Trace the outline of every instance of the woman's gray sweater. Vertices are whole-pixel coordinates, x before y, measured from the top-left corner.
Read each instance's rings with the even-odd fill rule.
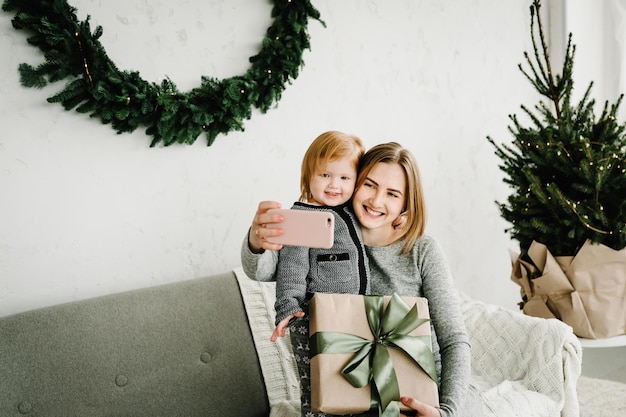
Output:
[[[377,295],[390,295],[395,292],[399,295],[424,297],[428,299],[434,350],[439,379],[440,409],[442,417],[477,417],[482,415],[481,405],[477,390],[471,384],[471,368],[470,345],[460,308],[458,294],[443,252],[436,240],[428,236],[422,236],[407,255],[401,253],[403,240],[384,247],[365,246],[370,268],[370,293]],[[247,235],[241,249],[242,267],[249,277],[262,281],[273,281],[277,257],[276,252],[268,251],[261,255],[253,254],[249,249]]]

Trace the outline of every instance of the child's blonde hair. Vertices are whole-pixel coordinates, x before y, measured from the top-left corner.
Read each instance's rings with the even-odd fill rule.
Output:
[[[310,188],[310,183],[311,179],[316,173],[320,171],[320,167],[331,161],[341,158],[349,158],[356,170],[358,167],[359,162],[366,149],[358,137],[338,131],[328,131],[318,136],[311,144],[304,155],[301,168],[301,176],[300,185],[301,193],[299,201],[311,201],[313,198]]]

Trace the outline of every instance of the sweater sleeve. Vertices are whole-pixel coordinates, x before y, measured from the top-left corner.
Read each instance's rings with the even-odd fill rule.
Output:
[[[242,268],[247,276],[252,279],[258,281],[275,281],[276,279],[275,275],[278,258],[278,251],[264,251],[263,253],[255,254],[250,248],[248,242],[248,232],[243,240],[240,253]]]
[[[288,316],[294,313],[303,311],[300,304],[305,300],[307,289],[307,280],[310,267],[309,260],[309,249],[305,247],[291,246],[286,245],[282,248],[278,256],[278,263],[276,269],[276,298],[275,307],[276,315],[275,324],[277,324]]]
[[[436,240],[428,238],[421,249],[420,257],[421,261],[420,269],[422,274],[424,295],[429,301],[429,311],[434,328],[441,357],[440,406],[441,417],[454,417],[459,416],[468,411],[465,406],[472,402],[474,392],[471,388],[471,358],[469,338],[466,331],[460,307],[458,294],[452,278],[451,273],[443,252]]]

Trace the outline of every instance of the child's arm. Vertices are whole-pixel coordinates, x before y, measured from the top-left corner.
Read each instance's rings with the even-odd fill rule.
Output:
[[[274,330],[270,339],[270,341],[274,342],[280,337],[284,337],[285,335],[286,329],[290,321],[295,318],[300,318],[304,316],[305,312],[297,312],[288,316],[278,323]]]

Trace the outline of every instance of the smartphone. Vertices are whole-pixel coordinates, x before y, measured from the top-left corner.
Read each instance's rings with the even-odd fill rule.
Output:
[[[332,212],[289,209],[270,209],[267,213],[280,214],[284,219],[282,223],[267,224],[267,228],[278,228],[283,229],[283,234],[280,236],[266,238],[268,242],[286,245],[299,246],[314,248],[323,248],[327,249],[332,247],[334,243],[334,216]]]

